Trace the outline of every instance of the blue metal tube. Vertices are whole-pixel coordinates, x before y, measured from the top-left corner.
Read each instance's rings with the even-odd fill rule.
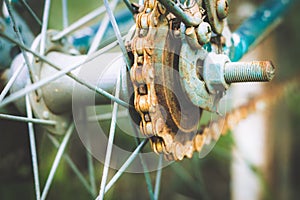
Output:
[[[258,43],[269,29],[273,27],[276,22],[281,19],[292,3],[296,2],[296,0],[267,0],[264,4],[257,9],[255,13],[244,22],[232,35],[232,40],[233,44],[230,48],[229,58],[233,61],[237,61],[242,58],[243,55],[248,52],[248,50]]]
[[[96,24],[86,28],[84,28],[80,30],[75,32],[70,39],[72,44],[83,53],[87,51],[90,46],[91,42],[93,39],[101,23],[100,24]],[[125,9],[116,14],[116,20],[122,35],[123,34],[126,33],[134,23],[133,15],[132,14],[128,9]],[[104,42],[107,40],[115,38],[114,30],[113,29],[111,25],[112,24],[109,24],[105,33],[103,37],[104,38]]]

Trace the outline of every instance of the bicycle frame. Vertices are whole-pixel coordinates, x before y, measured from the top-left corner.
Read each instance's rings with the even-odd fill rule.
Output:
[[[243,24],[233,33],[231,38],[232,40],[232,46],[228,48],[230,48],[230,59],[233,61],[237,61],[241,59],[243,55],[247,53],[247,52],[261,41],[266,35],[268,33],[278,25],[280,21],[289,8],[295,1],[293,0],[280,1],[276,0],[269,0],[259,7],[253,15],[243,22]]]

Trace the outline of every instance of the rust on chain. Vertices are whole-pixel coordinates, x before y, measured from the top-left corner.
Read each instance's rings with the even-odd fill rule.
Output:
[[[172,14],[166,13],[164,8],[157,0],[151,1],[149,0],[144,2],[144,10],[136,16],[136,32],[131,47],[134,59],[134,63],[131,69],[131,79],[134,89],[134,106],[141,118],[140,125],[140,129],[143,134],[150,138],[152,148],[157,153],[164,153],[166,158],[172,160],[180,160],[186,157],[192,157],[193,152],[202,149],[197,145],[202,145],[197,138],[197,127],[199,119],[188,118],[191,112],[196,112],[200,117],[201,111],[198,107],[194,106],[186,99],[184,108],[180,108],[177,97],[185,96],[184,91],[180,90],[178,95],[174,94],[174,89],[180,88],[179,77],[173,74],[176,65],[174,61],[179,53],[180,45],[172,35],[175,35],[172,31],[172,24],[174,17]],[[195,15],[195,9],[193,6],[193,15]]]
[[[136,32],[131,44],[131,49],[133,54],[134,62],[130,72],[134,90],[134,106],[141,118],[140,125],[140,129],[143,134],[150,138],[150,143],[153,150],[157,153],[163,153],[168,160],[181,160],[185,157],[191,158],[194,151],[201,151],[208,133],[207,131],[198,132],[198,125],[201,116],[202,110],[192,104],[182,89],[180,82],[180,76],[174,72],[178,71],[178,62],[181,46],[181,42],[176,33],[178,29],[176,20],[178,20],[173,14],[165,12],[165,8],[156,0],[146,0],[144,3],[144,8],[136,17]],[[202,18],[203,10],[195,3],[191,11],[186,13]],[[216,139],[216,135],[210,136]]]

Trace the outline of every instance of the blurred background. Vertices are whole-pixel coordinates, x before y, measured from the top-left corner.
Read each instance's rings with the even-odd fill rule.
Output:
[[[237,200],[244,199],[299,199],[300,183],[300,156],[298,144],[300,143],[300,89],[285,93],[284,97],[262,111],[250,115],[235,128],[220,139],[210,154],[200,160],[196,153],[193,158],[174,163],[163,169],[161,186],[160,199],[186,200],[190,199],[217,200],[232,199]],[[277,85],[297,78],[300,73],[299,58],[300,32],[300,1],[297,1],[286,14],[279,26],[275,29],[256,47],[242,60],[272,60],[276,68],[276,75],[271,83],[263,84],[243,84],[232,87],[228,94],[232,107],[238,106],[258,94],[271,93],[278,89]],[[0,119],[0,199],[35,199],[27,127],[26,123],[8,121]],[[91,199],[92,197],[82,185],[64,160],[62,159],[47,199]],[[107,195],[106,199],[149,199],[143,174],[124,174]],[[42,127],[37,127],[36,141],[37,145],[41,180],[42,187],[46,179],[57,150],[45,135]],[[262,1],[230,0],[230,6],[229,25],[233,30],[239,26],[245,18],[251,15]],[[88,173],[85,149],[82,144],[77,134],[73,134],[66,151],[87,178]],[[69,22],[73,22],[102,4],[102,2],[95,0],[85,1],[73,0],[67,2],[70,9],[69,16]],[[61,29],[61,0],[52,0],[51,9],[50,28]],[[40,18],[43,5],[42,1],[27,0]],[[95,175],[98,185],[100,182],[103,165],[94,159],[96,171]],[[39,31],[39,26],[31,22],[30,26],[36,35]],[[30,17],[25,10],[19,9],[20,14],[26,19]],[[11,105],[4,112],[17,112]],[[133,141],[124,141],[129,147]],[[150,173],[154,182],[156,173]],[[105,123],[110,124],[109,120]]]

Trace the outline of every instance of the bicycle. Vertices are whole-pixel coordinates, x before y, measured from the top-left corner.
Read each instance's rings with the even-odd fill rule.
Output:
[[[23,38],[16,27],[17,40],[2,32],[0,36],[19,46],[22,54],[11,53],[14,60],[11,67],[14,71],[13,79],[7,80],[9,86],[2,90],[0,108],[24,96],[23,101],[16,101],[16,105],[21,112],[27,113],[27,117],[14,116],[2,114],[1,117],[24,121],[28,122],[36,193],[36,199],[45,199],[64,150],[76,125],[77,131],[81,132],[98,130],[99,124],[95,123],[96,128],[86,121],[111,118],[109,141],[99,146],[106,147],[107,143],[112,144],[116,123],[118,104],[128,109],[138,123],[133,125],[132,136],[146,137],[143,141],[136,140],[137,147],[125,163],[121,160],[109,166],[119,170],[107,185],[108,166],[111,161],[111,144],[106,149],[94,150],[93,138],[87,138],[84,133],[79,135],[91,152],[106,152],[105,158],[94,155],[105,163],[99,195],[100,200],[121,175],[133,160],[139,169],[126,169],[131,172],[145,172],[150,198],[157,199],[159,193],[161,170],[169,162],[163,162],[162,156],[153,158],[150,151],[150,167],[147,159],[141,157],[137,160],[138,154],[150,138],[151,146],[156,153],[165,154],[170,159],[181,160],[185,157],[193,157],[189,146],[183,148],[179,138],[175,146],[168,133],[159,133],[163,129],[171,129],[171,126],[161,128],[157,131],[149,131],[147,123],[155,116],[162,117],[161,108],[151,111],[148,105],[141,105],[133,99],[140,99],[154,88],[139,86],[151,83],[151,77],[141,77],[139,66],[149,64],[147,59],[141,61],[140,56],[146,57],[152,54],[151,49],[158,50],[153,55],[164,54],[163,50],[165,46],[170,47],[172,55],[168,54],[171,58],[180,60],[177,78],[184,79],[182,88],[189,100],[184,99],[183,104],[189,101],[187,109],[196,110],[194,114],[196,120],[190,125],[190,119],[185,121],[187,128],[178,126],[175,128],[183,132],[190,132],[192,140],[200,145],[191,144],[198,151],[203,152],[204,156],[213,146],[214,142],[203,149],[203,133],[196,133],[201,115],[195,107],[199,107],[212,111],[217,111],[215,101],[219,101],[230,83],[242,80],[270,80],[273,75],[273,68],[270,63],[266,63],[266,69],[250,75],[242,71],[228,71],[222,74],[222,69],[217,67],[213,71],[204,65],[224,66],[229,62],[228,57],[223,57],[218,54],[209,54],[211,59],[203,59],[209,56],[205,54],[210,51],[218,53],[223,52],[227,53],[232,61],[239,60],[256,38],[279,17],[291,2],[279,3],[280,9],[270,1],[242,26],[229,38],[233,38],[233,44],[220,36],[220,33],[229,34],[224,20],[227,16],[227,1],[221,1],[218,13],[209,6],[212,1],[205,1],[206,5],[198,4],[193,1],[184,3],[160,0],[162,1],[146,1],[144,9],[141,2],[134,5],[128,1],[123,1],[137,19],[136,26],[145,32],[138,33],[143,36],[159,25],[166,27],[163,20],[155,22],[168,11],[174,14],[168,17],[168,23],[172,25],[172,36],[175,42],[187,35],[181,52],[186,51],[184,55],[178,53],[177,47],[163,41],[168,36],[165,29],[159,29],[162,38],[157,37],[154,48],[150,45],[139,41],[133,28],[125,38],[121,33],[110,7],[115,8],[119,1],[104,2],[105,6],[101,7],[61,32],[47,31],[47,25],[50,1],[45,1],[44,14],[41,35],[35,38],[30,34],[26,37],[25,44],[32,44],[30,48],[23,44]],[[37,160],[35,149],[33,123],[46,125],[46,130],[55,134],[64,136],[46,183],[45,188],[41,195],[39,183]],[[109,116],[97,115],[95,109],[88,111],[89,118],[83,117],[87,114],[82,108],[82,96],[90,101],[83,104],[94,105],[95,101],[105,104],[109,103],[106,98],[113,101],[113,114]],[[93,26],[66,39],[66,35],[106,10],[108,14],[103,18],[100,26]],[[74,70],[79,67],[86,68],[97,66],[103,59],[116,58],[112,65],[119,67],[120,74],[114,75],[115,71],[109,67],[80,72],[75,77]],[[110,21],[112,25],[111,30],[116,33],[117,42],[113,42],[96,51],[101,40],[111,33],[105,31]],[[77,173],[80,179],[88,190],[95,198],[96,194],[90,153],[88,155],[91,171],[91,188],[83,176]],[[13,84],[14,80],[26,65],[29,71],[27,75],[30,82]],[[129,24],[133,23],[131,14],[127,11],[117,16],[119,23]],[[152,171],[158,168],[155,190],[153,193],[148,171]],[[79,83],[101,95],[95,97],[95,93],[88,90],[79,85],[72,88],[74,81],[70,82],[70,78],[57,79],[67,75]],[[7,9],[6,15],[10,17],[14,26],[13,10],[9,2],[5,1]],[[116,46],[120,44],[122,54],[115,53],[105,54],[107,50]],[[196,84],[198,88],[204,88],[205,94],[199,93],[195,98],[192,84]],[[249,25],[256,23],[259,18],[264,18],[262,26],[249,30]],[[196,71],[187,64],[191,59],[198,68],[204,67],[203,72]],[[65,158],[74,171],[79,171],[69,157]],[[211,134],[211,141],[219,139],[220,131]],[[131,87],[127,75],[131,71],[132,88],[128,90],[120,87]],[[204,58],[195,60],[188,52],[196,52],[198,56]],[[73,117],[75,121],[75,125],[71,123],[69,108],[73,108]],[[267,15],[263,11],[268,7],[277,9]],[[60,146],[53,135],[48,135],[55,145]],[[158,81],[154,84],[166,87],[166,82]],[[235,65],[228,64],[227,69],[236,70]],[[132,42],[131,49],[123,43],[124,38],[127,43]],[[12,85],[11,96],[4,97]],[[70,62],[80,63],[69,66],[64,63]],[[123,158],[128,155],[118,152],[119,157]],[[218,74],[213,83],[211,74]],[[171,101],[166,98],[162,100],[169,105]],[[261,64],[255,64],[256,70],[261,68]],[[197,81],[190,83],[193,77],[198,77]],[[65,15],[64,17],[64,26],[68,25]],[[162,74],[175,73],[163,70]],[[168,118],[173,118],[172,113],[167,113]],[[137,132],[139,128],[147,137]],[[128,116],[128,112],[121,111],[124,116]],[[214,63],[216,55],[220,62]],[[95,36],[93,41],[90,45],[88,41]],[[105,80],[106,77],[113,77],[113,80]],[[25,32],[31,30],[24,25]],[[151,74],[151,69],[147,69],[147,75]],[[119,97],[119,93],[124,96],[122,101]],[[99,81],[99,73],[104,79]],[[171,123],[176,124],[176,116]],[[238,78],[233,72],[240,73]],[[37,117],[33,118],[32,109]],[[211,28],[215,34],[211,37]],[[180,90],[178,96],[184,95]],[[202,18],[207,14],[209,19]],[[172,95],[167,90],[163,92]],[[88,55],[81,55],[84,51]],[[171,61],[167,65],[174,65]],[[167,122],[160,122],[158,126]],[[206,12],[201,6],[206,7]],[[162,92],[157,95],[162,97]],[[59,67],[63,63],[64,68]],[[92,84],[88,80],[93,79]],[[22,1],[27,8],[26,2]],[[150,100],[139,100],[146,102]],[[138,128],[140,121],[142,125]],[[57,87],[63,85],[67,87]],[[176,93],[172,87],[172,92]],[[220,120],[223,125],[224,121]]]

